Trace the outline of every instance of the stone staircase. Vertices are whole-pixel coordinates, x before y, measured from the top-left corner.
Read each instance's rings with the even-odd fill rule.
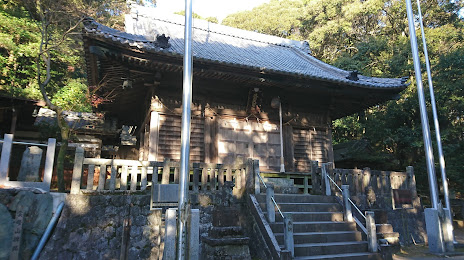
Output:
[[[356,222],[343,222],[343,208],[334,196],[311,195],[295,194],[275,194],[274,197],[283,213],[292,213],[295,250],[295,259],[382,259],[380,254],[368,252],[368,244],[363,234],[357,230]],[[283,219],[277,211],[275,223],[269,223],[278,243],[282,248],[284,243],[283,224]],[[264,213],[266,211],[265,200],[265,194],[258,194],[256,197]]]

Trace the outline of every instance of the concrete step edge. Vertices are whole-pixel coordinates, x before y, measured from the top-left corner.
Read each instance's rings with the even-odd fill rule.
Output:
[[[293,222],[294,225],[299,225],[306,224],[311,225],[315,224],[319,225],[326,224],[337,224],[344,223],[350,225],[356,225],[356,223],[354,222],[336,221],[315,221],[311,222],[307,221],[302,221],[304,222]],[[283,224],[283,222],[275,222],[273,223],[268,223],[271,224]]]
[[[299,257],[295,257],[294,260],[302,260],[321,259],[326,259],[339,258],[343,257],[344,258],[349,259],[353,257],[359,257],[366,256],[375,255],[375,254],[367,252],[362,252],[364,253],[352,253],[342,254],[324,255],[306,256]]]
[[[299,212],[291,211],[293,212],[285,211],[281,211],[284,213],[289,213],[295,215],[299,214],[304,215],[314,215],[331,214],[343,214],[343,212],[310,212],[302,211],[304,212]],[[268,213],[266,212],[268,211],[263,211],[264,214]]]
[[[281,202],[275,201],[279,204],[286,205],[340,205],[341,207],[341,204],[334,202],[326,202],[328,203],[322,202]]]
[[[311,247],[323,247],[328,246],[326,247],[333,246],[338,246],[357,245],[363,245],[367,244],[367,241],[347,241],[345,242],[335,242],[317,243],[313,243],[297,244],[296,243],[295,248],[298,247],[304,248]]]
[[[294,236],[297,235],[325,235],[348,234],[352,234],[361,233],[358,231],[329,231],[327,232],[293,232]],[[275,236],[282,236],[285,234],[283,233],[274,233]]]

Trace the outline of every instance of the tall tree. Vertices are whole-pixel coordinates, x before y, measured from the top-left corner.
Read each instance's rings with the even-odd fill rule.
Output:
[[[66,121],[63,107],[52,101],[47,89],[51,83],[52,79],[52,54],[62,51],[63,43],[71,40],[69,36],[80,24],[83,18],[78,14],[83,14],[79,11],[82,7],[82,3],[63,0],[24,0],[23,3],[31,16],[38,21],[40,36],[39,49],[36,62],[37,70],[37,80],[43,99],[48,107],[56,112],[58,126],[59,126],[61,138],[61,144],[58,155],[57,164],[58,190],[61,192],[65,192],[64,175],[64,159],[67,149],[71,130]]]
[[[252,31],[298,40],[302,39],[300,33],[301,23],[299,19],[303,10],[303,0],[271,0],[268,4],[264,4],[257,7],[250,11],[244,11],[229,15],[222,22],[222,24]]]
[[[398,0],[383,1],[379,0],[324,0],[280,1],[274,0],[269,3],[256,8],[251,11],[232,15],[223,20],[227,25],[300,40],[308,40],[314,56],[336,66],[349,70],[357,70],[365,75],[383,77],[400,77],[413,75],[413,67],[409,38],[408,26],[404,1]],[[462,85],[463,65],[464,21],[458,14],[463,7],[463,1],[442,0],[438,1],[422,0],[421,7],[424,18],[425,30],[432,67],[440,123],[444,148],[448,162],[447,166],[452,186],[464,192],[464,178],[458,169],[464,168],[464,143],[462,133],[464,95]],[[420,118],[418,108],[417,92],[414,80],[410,77],[411,84],[398,99],[386,103],[333,122],[334,142],[341,142],[367,138],[377,151],[388,154],[393,159],[386,164],[391,169],[402,169],[409,164],[415,166],[420,184],[426,184],[426,178]],[[274,20],[279,21],[282,16],[291,18],[286,28],[291,24],[297,27],[299,34],[285,35],[273,29]],[[298,2],[297,12],[286,13],[294,2]],[[270,7],[281,5],[279,11]],[[259,19],[259,23],[252,22]]]

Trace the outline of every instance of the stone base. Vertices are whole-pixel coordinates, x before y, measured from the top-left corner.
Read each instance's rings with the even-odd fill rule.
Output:
[[[251,260],[251,258],[248,245],[219,245],[213,246],[205,243],[202,259],[209,260]]]
[[[429,249],[431,253],[444,253],[445,249],[444,248],[444,243],[442,234],[442,230],[440,224],[441,224],[439,218],[438,211],[435,209],[429,208],[424,209],[425,215],[425,219],[428,238],[428,241]]]
[[[244,236],[242,228],[239,226],[231,226],[227,227],[213,227],[209,232],[209,236],[201,238],[204,244],[203,255],[202,259],[209,259],[213,260],[220,259],[229,260],[242,259],[246,260],[251,259],[248,243],[249,243],[249,237]]]

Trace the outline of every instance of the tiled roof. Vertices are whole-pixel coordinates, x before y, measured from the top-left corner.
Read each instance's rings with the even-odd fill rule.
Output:
[[[220,25],[201,20],[194,19],[193,26],[193,53],[194,59],[240,67],[255,69],[270,73],[286,74],[294,76],[368,88],[402,88],[406,86],[402,79],[366,77],[358,74],[358,80],[348,79],[350,72],[334,67],[315,58],[311,55],[308,43],[296,41]],[[154,8],[135,6],[125,20],[125,33],[102,25],[92,20],[86,20],[85,25],[86,31],[122,44],[132,46],[150,52],[161,52],[167,55],[183,55],[184,49],[184,16],[176,15],[168,15],[161,13]],[[164,34],[169,38],[170,47],[162,49],[156,41],[156,36]]]

